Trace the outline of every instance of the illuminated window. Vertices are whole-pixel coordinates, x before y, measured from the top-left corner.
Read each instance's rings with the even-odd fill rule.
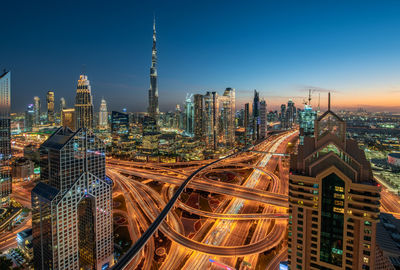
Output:
[[[367,257],[363,257],[363,262],[365,263],[369,263],[369,258]]]

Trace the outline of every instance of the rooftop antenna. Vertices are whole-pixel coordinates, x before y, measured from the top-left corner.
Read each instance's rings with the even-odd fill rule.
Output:
[[[311,91],[313,90],[309,89],[309,94],[308,101],[308,105],[311,106]]]
[[[330,111],[330,107],[331,101],[330,102],[331,99],[330,92],[328,92],[328,111]]]

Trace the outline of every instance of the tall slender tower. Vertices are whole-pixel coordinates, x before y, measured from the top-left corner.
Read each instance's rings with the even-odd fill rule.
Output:
[[[107,104],[104,98],[102,98],[100,107],[99,116],[99,129],[107,129],[108,127],[108,117]]]
[[[155,18],[153,24],[153,37],[152,58],[152,62],[150,70],[150,80],[149,99],[149,103],[148,110],[149,116],[154,118],[157,119],[158,117],[159,111],[158,96],[157,75],[156,63],[157,61],[156,39],[156,37]]]
[[[65,110],[66,108],[66,102],[64,97],[61,97],[60,100],[60,114],[64,108]]]
[[[0,72],[0,202],[2,203],[8,200],[8,196],[12,190],[11,163],[11,147],[10,140],[11,142],[10,121],[10,103],[11,73],[5,71],[2,75]]]
[[[49,124],[54,124],[55,117],[54,112],[54,92],[52,91],[48,91],[47,94],[47,120]]]
[[[78,84],[77,88],[75,105],[76,123],[75,128],[77,129],[81,128],[92,129],[93,127],[93,107],[90,83],[86,75],[80,75],[80,79],[78,80]]]
[[[34,125],[37,126],[40,124],[40,112],[41,114],[40,109],[41,105],[40,102],[40,98],[36,96],[34,98]]]

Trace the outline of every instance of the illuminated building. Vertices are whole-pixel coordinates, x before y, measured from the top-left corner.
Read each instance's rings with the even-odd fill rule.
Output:
[[[52,125],[55,121],[54,101],[54,92],[52,91],[48,91],[47,94],[47,99],[46,97],[47,105],[47,122]]]
[[[70,108],[68,109],[63,109],[61,113],[61,124],[63,127],[67,127],[71,129],[72,130],[76,130],[76,125],[75,127],[76,121],[75,117],[76,117],[74,108]]]
[[[216,150],[217,146],[217,131],[218,121],[217,112],[219,111],[218,106],[218,94],[215,92],[207,92],[205,96],[204,95],[205,111],[205,127],[206,145],[210,148]]]
[[[286,106],[285,104],[281,104],[280,119],[282,129],[287,128],[286,112]]]
[[[112,111],[111,116],[111,125],[112,143],[112,147],[115,148],[124,148],[129,141],[130,130],[129,123],[129,115],[125,113],[121,113],[116,111]]]
[[[105,175],[105,147],[102,141],[84,129],[79,129],[75,132],[67,128],[61,127],[40,146],[41,160],[41,180],[32,191],[32,224],[34,265],[34,269],[105,269],[113,264],[113,245],[112,194],[112,183]]]
[[[285,121],[286,119],[286,126],[287,128],[291,128],[295,121],[296,109],[293,101],[291,100],[289,100],[287,105],[286,114]]]
[[[0,200],[2,203],[8,200],[9,195],[12,191],[11,161],[11,120],[10,115],[11,81],[11,73],[6,71],[0,76],[0,140]]]
[[[41,108],[40,98],[36,96],[34,98],[34,115],[35,113],[34,122],[35,126],[41,125],[40,124],[40,120]]]
[[[303,111],[299,112],[299,121],[300,131],[299,138],[300,144],[303,144],[305,135],[306,136],[313,136],[314,132],[314,124],[315,120],[317,117],[317,112],[313,110],[311,106],[306,104]]]
[[[194,130],[194,105],[192,99],[192,95],[188,95],[186,98],[185,105],[185,131],[187,135],[192,136],[193,136]]]
[[[235,89],[231,88],[226,88],[223,95],[218,97],[218,101],[220,104],[219,108],[222,110],[219,113],[220,121],[222,125],[220,132],[220,137],[219,141],[226,145],[230,146],[234,146],[235,138],[235,112],[236,108],[235,103]]]
[[[249,103],[247,103],[245,104],[244,115],[244,119],[245,137],[245,142],[246,146],[249,140],[250,134],[250,112],[249,107],[250,107]]]
[[[102,98],[100,107],[99,116],[99,129],[103,129],[103,130],[108,128],[108,116],[107,105],[106,101]]]
[[[18,247],[29,260],[30,260],[33,258],[32,239],[32,229],[30,228],[17,233],[17,241]]]
[[[25,131],[32,131],[32,129],[34,125],[34,121],[35,115],[34,106],[33,104],[29,104],[26,111],[25,112],[24,127]]]
[[[93,106],[90,83],[86,75],[80,75],[80,79],[78,81],[76,96],[75,103],[75,113],[76,117],[75,118],[76,122],[75,126],[77,129],[81,128],[85,128],[91,130],[93,127]]]
[[[194,134],[195,138],[199,140],[203,140],[204,138],[204,100],[203,95],[199,94],[195,94],[197,95],[194,95]]]
[[[155,119],[151,117],[147,116],[146,116],[143,121],[142,145],[138,148],[142,154],[156,156],[158,153],[159,141],[160,133],[158,130],[157,123]]]
[[[252,131],[253,141],[256,140],[258,140],[260,137],[260,108],[259,91],[258,93],[255,89],[254,91],[253,106],[252,117],[253,115],[253,122]]]
[[[159,112],[158,95],[157,74],[157,70],[156,66],[157,62],[156,36],[156,30],[155,21],[154,19],[153,28],[153,37],[152,58],[152,62],[150,70],[150,77],[149,100],[148,113],[150,117],[152,117],[157,120]]]
[[[315,121],[314,136],[305,136],[303,145],[299,144],[297,154],[291,155],[291,167],[289,181],[289,240],[288,245],[290,269],[375,269],[376,228],[380,212],[380,188],[373,178],[371,167],[363,151],[358,146],[356,140],[346,139],[346,123],[331,110],[329,101],[328,110]]]
[[[66,106],[66,102],[63,96],[62,98],[61,96],[60,101],[60,112],[61,114],[62,110],[68,108]]]
[[[267,126],[267,107],[265,99],[260,102],[260,137],[261,139],[266,138]]]
[[[15,160],[14,161],[12,165],[12,176],[13,182],[25,181],[29,181],[33,178],[34,170],[34,165],[32,161],[30,159],[22,157]]]

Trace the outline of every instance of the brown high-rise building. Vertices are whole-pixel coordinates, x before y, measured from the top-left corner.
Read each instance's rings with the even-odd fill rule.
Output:
[[[75,110],[74,108],[71,108],[67,109],[63,109],[61,112],[61,124],[63,127],[67,127],[74,131],[75,129],[76,131],[76,119]]]
[[[375,269],[376,224],[379,220],[380,194],[380,187],[373,178],[370,165],[363,151],[358,147],[357,142],[351,139],[346,139],[346,126],[344,121],[329,109],[328,105],[328,110],[315,121],[314,135],[304,137],[304,142],[298,146],[298,152],[291,157],[291,168],[289,184],[289,240],[288,244],[289,256],[289,264],[291,269]]]

